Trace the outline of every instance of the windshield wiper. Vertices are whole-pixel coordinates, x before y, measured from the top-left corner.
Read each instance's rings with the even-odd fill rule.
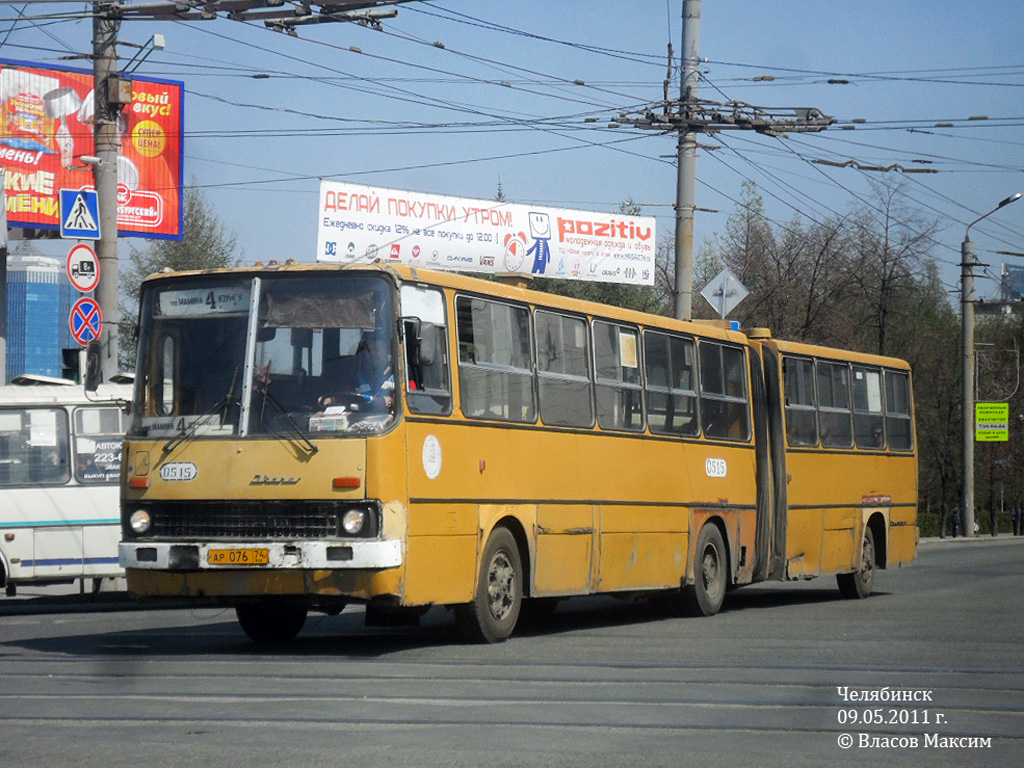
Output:
[[[183,427],[181,433],[170,439],[163,445],[163,452],[168,453],[184,441],[194,436],[200,424],[209,416],[230,408],[232,404],[238,402],[238,398],[233,395],[239,372],[239,367],[235,366],[230,385],[226,393],[208,409],[194,419],[187,428]]]
[[[262,396],[263,402],[260,411],[260,423],[264,425],[265,408],[267,403],[271,404],[285,423],[291,430],[293,434],[290,436],[271,429],[272,434],[294,443],[298,443],[309,452],[310,457],[318,452],[318,448],[308,439],[294,419],[288,412],[269,392],[270,378],[269,373],[264,373],[260,380],[253,385],[253,390]]]

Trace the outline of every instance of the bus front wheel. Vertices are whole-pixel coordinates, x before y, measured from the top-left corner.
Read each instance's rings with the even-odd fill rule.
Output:
[[[287,642],[295,638],[304,625],[308,612],[305,606],[268,602],[236,605],[236,615],[241,628],[252,641],[263,644]]]
[[[728,559],[724,542],[721,533],[716,525],[709,523],[704,525],[698,537],[694,561],[694,583],[684,588],[682,595],[684,607],[688,613],[698,616],[712,616],[719,611],[723,603],[728,584],[728,574],[727,569]]]
[[[514,536],[507,528],[502,527],[494,530],[487,542],[481,563],[475,595],[472,602],[457,607],[455,612],[458,625],[467,638],[475,642],[497,643],[506,640],[512,633],[517,623],[522,605],[523,591],[523,575],[520,555]]]
[[[866,525],[859,568],[852,573],[837,574],[837,582],[841,595],[847,599],[862,599],[867,597],[872,593],[876,569],[875,549],[872,529]]]

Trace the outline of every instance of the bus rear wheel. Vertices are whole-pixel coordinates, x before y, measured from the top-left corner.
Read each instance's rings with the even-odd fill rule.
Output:
[[[305,606],[272,602],[257,602],[259,603],[236,605],[236,616],[241,627],[247,636],[254,642],[264,644],[282,643],[294,639],[303,627],[308,611]]]
[[[502,527],[494,530],[487,542],[482,559],[474,599],[469,604],[458,606],[455,611],[457,623],[467,639],[476,642],[496,643],[506,640],[514,631],[522,607],[523,591],[523,577],[521,560],[515,538],[507,528]]]
[[[841,595],[847,599],[864,599],[872,593],[876,570],[876,563],[873,533],[870,527],[865,526],[865,531],[859,568],[852,573],[837,574],[837,582]]]
[[[709,523],[704,525],[698,537],[694,561],[694,584],[684,587],[681,596],[684,610],[692,615],[701,616],[711,616],[716,614],[722,606],[728,585],[727,553],[721,533],[716,525]]]

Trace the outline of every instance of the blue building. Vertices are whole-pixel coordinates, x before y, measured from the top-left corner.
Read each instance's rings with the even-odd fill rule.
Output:
[[[60,377],[62,365],[61,349],[78,346],[71,335],[69,324],[70,309],[81,295],[69,282],[64,264],[57,258],[21,252],[8,256],[7,272],[7,380],[24,373]]]

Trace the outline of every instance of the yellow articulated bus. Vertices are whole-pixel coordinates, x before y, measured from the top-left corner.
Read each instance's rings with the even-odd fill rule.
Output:
[[[523,606],[550,607],[558,598],[599,593],[652,596],[697,614],[716,614],[730,585],[837,574],[841,594],[856,598],[870,594],[876,570],[909,563],[915,556],[917,472],[910,369],[903,361],[774,340],[766,330],[740,331],[637,313],[483,280],[397,265],[273,265],[153,276],[143,283],[136,382],[123,471],[121,564],[136,597],[192,597],[234,606],[242,629],[255,641],[287,641],[299,632],[309,610],[335,613],[351,602],[366,603],[368,621],[447,605],[470,638],[496,643],[512,634]]]

